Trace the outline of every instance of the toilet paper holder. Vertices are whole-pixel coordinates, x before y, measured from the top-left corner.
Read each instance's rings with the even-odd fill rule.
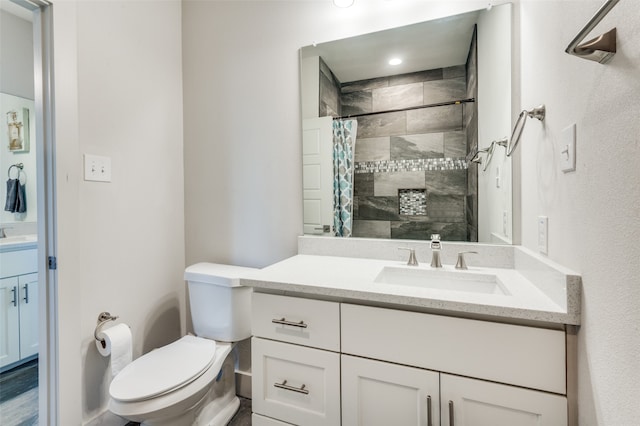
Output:
[[[106,343],[104,339],[98,337],[98,334],[101,330],[102,326],[106,323],[110,321],[114,321],[120,317],[116,316],[112,316],[109,312],[101,312],[98,316],[97,321],[97,325],[94,331],[94,337],[96,341],[100,342],[100,343],[104,349],[106,347]]]

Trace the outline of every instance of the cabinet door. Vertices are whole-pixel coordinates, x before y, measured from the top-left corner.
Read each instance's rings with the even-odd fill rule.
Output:
[[[18,277],[19,288],[20,322],[20,358],[25,358],[38,353],[39,337],[39,331],[38,310],[39,306],[38,291],[38,274],[29,274]]]
[[[440,424],[439,415],[439,373],[426,370],[344,355],[341,356],[342,379],[342,425],[347,426],[373,426],[404,425],[436,426]]]
[[[441,373],[441,404],[442,426],[567,426],[567,399],[563,396],[472,379],[449,375]]]
[[[0,368],[20,360],[19,334],[19,309],[18,302],[19,298],[17,277],[0,279]]]

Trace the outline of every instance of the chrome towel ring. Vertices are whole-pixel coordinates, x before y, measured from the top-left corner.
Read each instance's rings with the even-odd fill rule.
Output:
[[[24,164],[22,163],[12,164],[8,169],[8,178],[11,179],[11,171],[14,167],[18,169],[17,173],[18,173],[15,179],[19,179],[21,171],[24,169]]]

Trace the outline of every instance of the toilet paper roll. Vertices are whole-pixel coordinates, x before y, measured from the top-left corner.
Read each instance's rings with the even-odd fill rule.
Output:
[[[107,329],[103,330],[97,334],[98,338],[104,339],[104,348],[100,341],[96,341],[96,345],[98,350],[102,356],[111,356],[111,364],[112,376],[116,375],[127,365],[132,362],[132,336],[130,328],[128,325],[122,323],[113,326]]]

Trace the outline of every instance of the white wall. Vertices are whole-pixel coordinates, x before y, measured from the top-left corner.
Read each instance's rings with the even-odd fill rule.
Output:
[[[515,68],[523,71],[520,79],[515,75],[517,110],[546,103],[548,114],[545,123],[529,121],[519,149],[523,164],[521,188],[523,245],[536,250],[536,216],[542,214],[550,216],[549,257],[584,274],[583,325],[579,333],[579,404],[581,425],[631,426],[639,419],[640,321],[638,274],[640,190],[637,166],[640,162],[639,82],[640,2],[623,0],[612,12],[602,27],[617,25],[620,32],[619,52],[610,65],[600,65],[565,55],[564,48],[603,1],[522,1],[515,21],[521,20],[522,32]],[[485,1],[357,1],[351,9],[336,9],[328,2],[218,2],[185,0],[183,4],[183,31],[185,114],[185,194],[187,263],[205,259],[260,267],[295,253],[295,236],[301,232],[300,116],[297,49],[303,46],[487,6]],[[575,121],[578,125],[578,171],[567,175],[560,173],[555,162],[561,129]]]
[[[581,426],[599,425],[633,426],[640,418],[640,251],[640,121],[640,58],[637,48],[640,44],[640,1],[621,1],[594,31],[592,37],[617,26],[618,32],[618,52],[609,64],[604,65],[567,55],[563,51],[576,34],[602,4],[602,0],[592,1],[521,1],[521,30],[522,106],[528,108],[544,103],[548,109],[544,125],[534,120],[527,123],[521,144],[523,245],[537,251],[536,219],[539,214],[549,216],[549,258],[580,272],[583,277],[583,324],[579,333],[579,414]],[[558,162],[562,129],[573,123],[577,124],[577,171],[567,174],[560,171]]]
[[[32,224],[37,221],[36,160],[34,88],[33,26],[31,22],[0,8],[0,92],[4,94],[0,102],[2,106],[0,113],[0,130],[3,134],[0,138],[3,142],[0,146],[0,171],[3,177],[0,189],[0,201],[4,204],[6,193],[6,187],[4,183],[6,172],[11,165],[21,163],[25,166],[23,170],[26,179],[27,212],[20,215],[0,210],[0,223],[13,226],[6,234],[22,234],[23,229],[35,229],[34,225],[27,228],[22,227],[21,223],[29,222]],[[19,110],[25,106],[30,108],[29,133],[29,152],[10,152],[7,148],[7,129],[5,112],[14,109]],[[11,177],[16,178],[16,168],[11,172]]]
[[[33,44],[33,30],[32,23],[5,10],[0,9],[0,55],[2,67],[0,74],[0,92],[32,100],[34,99]]]
[[[182,130],[181,13],[179,1],[146,2],[142,1],[60,1],[54,3],[56,119],[56,179],[58,243],[58,274],[60,358],[60,425],[79,425],[106,410],[109,380],[108,359],[99,356],[94,344],[93,333],[98,314],[105,310],[120,316],[119,321],[131,325],[134,342],[134,357],[174,340],[184,333],[184,201]],[[84,153],[110,156],[113,169],[111,183],[85,182],[82,177],[82,157]]]
[[[477,43],[478,47],[478,145],[480,149],[489,147],[492,142],[511,135],[511,117],[518,113],[511,108],[512,86],[512,6],[506,5],[480,13],[477,25],[478,37]],[[506,151],[503,147],[495,146],[491,160],[487,165],[487,157],[478,167],[478,192],[482,194],[478,201],[478,241],[497,243],[503,241],[511,243],[513,239],[512,229],[513,215],[512,203],[511,158],[506,157]]]

